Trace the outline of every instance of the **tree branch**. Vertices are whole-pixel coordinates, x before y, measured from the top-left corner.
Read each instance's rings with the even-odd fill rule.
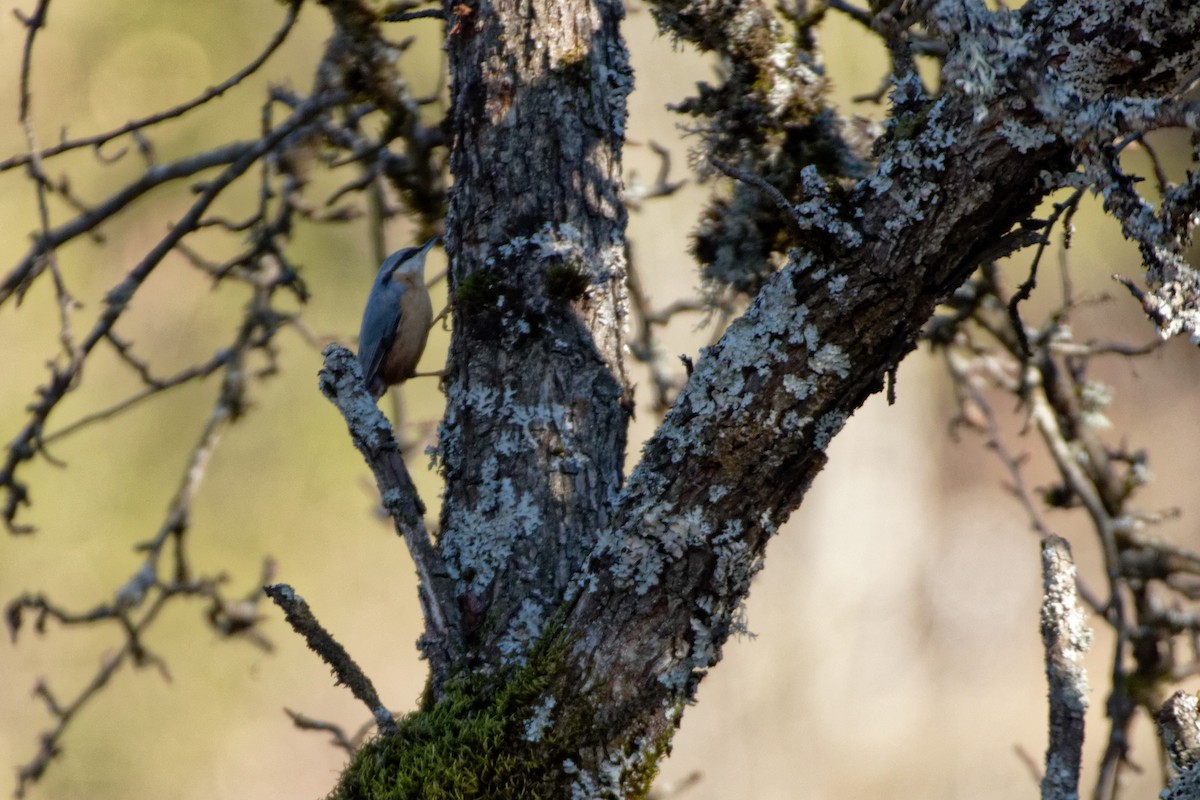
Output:
[[[315,617],[307,603],[286,584],[275,584],[262,587],[264,591],[284,612],[289,625],[305,639],[310,649],[316,653],[330,666],[339,684],[349,687],[355,697],[367,706],[375,719],[381,733],[386,734],[396,732],[396,722],[390,711],[384,706],[370,680],[339,643],[323,627]]]
[[[452,661],[452,657],[462,644],[454,591],[442,558],[431,542],[424,520],[425,508],[416,491],[389,423],[365,388],[358,361],[350,351],[338,345],[329,345],[324,349],[325,363],[319,378],[321,391],[341,411],[356,447],[372,469],[383,503],[409,550],[418,574],[420,596],[428,627],[422,646],[436,674],[444,675]]]
[[[167,120],[179,118],[194,109],[226,93],[256,72],[284,42],[295,24],[301,3],[296,0],[290,2],[287,13],[283,22],[260,54],[241,69],[221,83],[208,88],[197,97],[166,110],[127,123],[118,128],[102,133],[76,139],[70,139],[32,153],[17,155],[0,162],[0,172],[29,163],[36,159],[47,159],[68,151],[85,147],[99,148],[116,138],[133,133]],[[40,9],[36,17],[45,13]],[[23,65],[23,72],[28,70],[27,65]]]
[[[825,462],[825,448],[853,411],[883,383],[883,376],[913,347],[918,330],[936,305],[967,277],[989,245],[1030,214],[1047,190],[1046,175],[1069,171],[1072,144],[1055,135],[1029,136],[1028,132],[1061,119],[1062,108],[1036,108],[1029,102],[1051,88],[1095,96],[1142,87],[1107,41],[1086,42],[1069,28],[1091,19],[1090,4],[1030,3],[1020,12],[986,12],[979,3],[955,17],[956,3],[939,3],[936,25],[951,44],[942,96],[921,106],[910,131],[894,132],[873,173],[843,198],[831,191],[816,195],[808,177],[805,222],[819,235],[759,292],[750,308],[705,355],[621,492],[614,529],[601,539],[568,618],[579,692],[615,714],[602,716],[598,724],[620,726],[628,737],[666,735],[676,718],[662,712],[690,699],[701,676],[720,658],[722,644],[740,624],[741,606],[768,539],[794,509]],[[1200,61],[1200,11],[1181,16],[1162,3],[1126,4],[1116,26],[1123,31],[1150,22],[1172,29],[1142,55],[1162,67],[1158,89],[1171,92]],[[1074,69],[1012,60],[1014,51],[1049,59],[1052,41],[1071,38]],[[631,706],[646,710],[637,722],[630,719]],[[1052,86],[1039,87],[1030,76],[1043,76]]]
[[[30,406],[30,419],[9,446],[4,465],[0,470],[0,489],[7,494],[2,511],[5,522],[11,532],[28,532],[30,528],[14,523],[19,507],[29,502],[26,487],[16,477],[16,469],[23,462],[32,459],[43,447],[44,427],[50,414],[75,383],[87,356],[98,343],[106,339],[136,291],[176,245],[191,232],[215,199],[227,186],[251,168],[257,160],[309,123],[314,116],[343,98],[329,94],[307,102],[274,130],[242,151],[221,174],[208,183],[188,211],[105,298],[105,309],[66,366],[53,365],[50,383],[41,389],[39,399]],[[17,283],[28,279],[24,275]]]
[[[1075,568],[1068,542],[1052,535],[1042,541],[1043,599],[1041,611],[1041,627],[1049,689],[1050,729],[1045,772],[1041,785],[1042,800],[1072,800],[1079,797],[1080,767],[1084,737],[1084,719],[1089,689],[1082,659],[1091,642],[1091,632],[1086,623],[1084,612],[1078,605],[1075,582]]]

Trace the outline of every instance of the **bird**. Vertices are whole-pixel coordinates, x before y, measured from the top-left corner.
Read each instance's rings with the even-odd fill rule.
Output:
[[[425,257],[439,237],[435,236],[419,247],[404,248],[393,253],[384,260],[373,284],[365,306],[360,330],[358,358],[368,391],[376,401],[384,394],[389,386],[399,384],[412,377],[425,347],[433,316],[430,296],[424,280]]]

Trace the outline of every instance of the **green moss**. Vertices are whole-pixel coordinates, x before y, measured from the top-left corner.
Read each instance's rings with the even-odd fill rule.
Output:
[[[594,726],[595,711],[573,699],[570,710],[551,708],[546,729],[536,736],[527,736],[527,725],[549,697],[557,697],[564,683],[563,666],[567,645],[564,636],[547,634],[531,653],[526,665],[502,676],[474,674],[458,676],[447,683],[442,698],[432,708],[414,713],[400,721],[396,734],[377,737],[364,745],[344,771],[330,800],[468,800],[472,798],[553,799],[569,796],[574,777],[562,768],[567,758],[579,763],[581,750],[605,742]],[[631,776],[628,797],[645,797],[664,747],[656,746],[653,753],[627,754],[649,765]]]
[[[915,139],[926,129],[928,121],[928,109],[923,109],[918,113],[904,113],[894,122],[893,135],[895,140],[899,141]]]
[[[624,775],[622,798],[647,798],[658,773],[658,768],[663,758],[670,754],[674,728],[667,728],[652,745],[640,754],[632,752],[633,744],[627,745],[626,755],[636,758],[637,768],[627,770]],[[682,714],[682,701],[676,707],[676,714]]]
[[[497,308],[500,298],[505,294],[506,287],[500,275],[490,271],[479,271],[465,278],[457,287],[455,293],[456,305],[461,312],[470,315]]]
[[[545,281],[546,293],[549,298],[569,302],[580,299],[586,294],[591,282],[590,276],[582,269],[580,264],[573,262],[551,266],[547,271]]]

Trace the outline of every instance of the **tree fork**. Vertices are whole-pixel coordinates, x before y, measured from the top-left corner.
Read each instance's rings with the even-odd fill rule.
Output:
[[[1132,71],[1122,48],[1083,32],[1101,10],[1083,1],[1029,4],[1019,12],[987,12],[980,3],[935,3],[924,23],[949,44],[940,96],[926,97],[915,74],[897,75],[893,124],[870,176],[849,189],[830,185],[811,167],[797,176],[805,200],[792,209],[803,236],[783,269],[769,278],[747,311],[703,357],[627,483],[621,484],[628,390],[621,365],[625,218],[617,194],[628,70],[616,6],[590,3],[457,5],[448,11],[453,189],[446,231],[456,315],[438,457],[446,485],[439,545],[456,588],[464,657],[454,670],[432,676],[426,709],[408,721],[418,725],[454,707],[469,719],[500,719],[499,741],[513,743],[529,787],[564,787],[584,797],[641,795],[701,677],[741,623],[741,608],[771,535],[798,505],[822,466],[830,439],[909,351],[932,311],[980,264],[1030,237],[1020,225],[1084,158],[1090,137],[1100,143],[1127,113],[1109,98],[1149,90],[1169,95],[1200,65],[1200,13],[1173,11],[1166,2],[1121,4],[1126,13],[1109,20],[1115,42],[1140,30],[1168,30],[1138,53],[1156,72]],[[449,751],[472,753],[468,736]],[[585,284],[582,294],[546,289]]]

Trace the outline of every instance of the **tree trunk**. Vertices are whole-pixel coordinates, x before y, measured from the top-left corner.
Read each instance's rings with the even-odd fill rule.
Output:
[[[446,238],[456,315],[446,384],[447,406],[437,453],[445,483],[440,543],[462,615],[462,642],[469,664],[519,665],[557,607],[601,532],[611,526],[611,501],[621,487],[631,392],[622,366],[625,313],[625,210],[620,198],[626,96],[632,87],[631,70],[618,27],[623,12],[619,1],[504,0],[472,7],[454,6],[447,39],[451,74],[451,169],[454,179]]]

